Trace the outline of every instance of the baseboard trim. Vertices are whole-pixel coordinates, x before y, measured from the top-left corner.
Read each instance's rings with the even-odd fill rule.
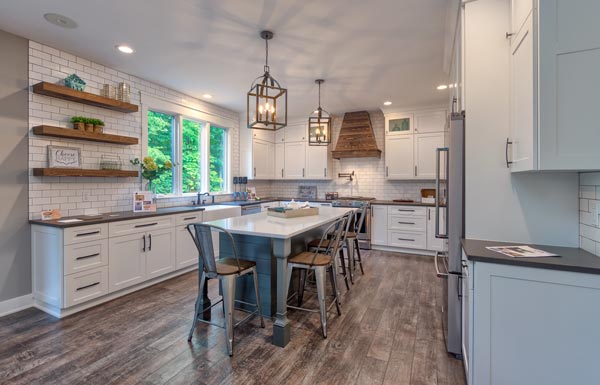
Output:
[[[416,249],[402,248],[387,246],[376,245],[372,245],[370,250],[385,251],[394,252],[398,253],[407,254],[419,255],[428,256],[435,256],[436,252],[437,251]]]
[[[32,294],[28,294],[23,296],[22,296],[3,301],[0,302],[0,317],[1,317],[23,310],[28,308],[33,307],[34,303]]]

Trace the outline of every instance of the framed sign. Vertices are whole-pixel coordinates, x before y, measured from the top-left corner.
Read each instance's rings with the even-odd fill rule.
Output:
[[[81,152],[80,148],[69,147],[51,146],[47,146],[48,150],[48,167],[53,168],[82,168],[81,157]]]

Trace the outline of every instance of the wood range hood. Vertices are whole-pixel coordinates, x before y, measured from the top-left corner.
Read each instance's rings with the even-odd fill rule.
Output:
[[[332,157],[336,159],[347,158],[381,158],[382,151],[378,149],[369,113],[366,111],[358,111],[345,113],[335,149],[332,153]]]

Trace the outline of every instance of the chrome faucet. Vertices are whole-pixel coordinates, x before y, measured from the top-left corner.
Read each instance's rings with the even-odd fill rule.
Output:
[[[211,203],[214,204],[214,196],[211,196],[209,192],[202,193],[198,192],[197,195],[196,205],[202,205],[206,204],[206,199],[202,199],[202,195],[203,196],[211,197]]]

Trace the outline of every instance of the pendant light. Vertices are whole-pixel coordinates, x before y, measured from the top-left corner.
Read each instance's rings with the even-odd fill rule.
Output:
[[[274,36],[273,32],[269,31],[262,31],[260,34],[261,38],[265,40],[266,46],[266,57],[264,69],[264,74],[255,79],[251,86],[250,90],[247,94],[247,127],[253,129],[259,129],[275,131],[287,126],[287,89],[281,87],[279,83],[270,75],[268,61],[268,43]]]
[[[318,84],[319,94],[319,104],[317,109],[309,116],[308,123],[308,131],[309,145],[314,146],[328,146],[331,142],[331,117],[329,113],[321,107],[321,84],[325,82],[323,79],[318,79],[314,82]]]

